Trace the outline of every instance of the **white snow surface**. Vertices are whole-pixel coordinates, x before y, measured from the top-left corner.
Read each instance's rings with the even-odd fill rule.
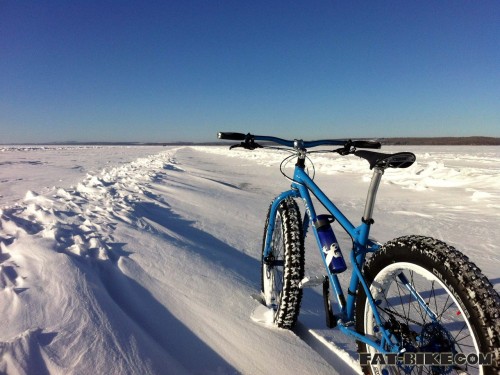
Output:
[[[355,344],[336,330],[325,329],[321,294],[318,289],[305,289],[299,323],[293,333],[256,322],[260,304],[249,297],[260,290],[260,252],[265,215],[272,198],[291,184],[279,174],[279,164],[286,154],[271,150],[230,150],[226,147],[6,147],[0,148],[0,324],[0,373],[20,374],[354,374],[358,372]],[[377,199],[372,236],[381,242],[406,234],[422,234],[439,238],[465,252],[500,290],[500,263],[498,222],[500,218],[500,147],[434,147],[384,147],[384,152],[413,151],[418,160],[411,168],[386,171]],[[332,154],[312,155],[318,183],[353,223],[359,223],[371,174],[367,162],[354,156],[344,157]],[[306,275],[321,275],[320,257],[310,237],[306,242]],[[338,235],[345,255],[350,242],[346,235]],[[348,272],[341,275],[342,282],[347,282]],[[292,162],[285,170],[292,172]]]

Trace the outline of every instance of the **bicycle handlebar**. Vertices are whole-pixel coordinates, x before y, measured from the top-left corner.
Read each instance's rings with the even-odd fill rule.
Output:
[[[242,133],[228,132],[219,132],[218,135],[218,139],[237,140],[245,140],[246,136],[246,135]]]
[[[353,146],[357,148],[363,148],[376,149],[380,149],[382,145],[381,144],[380,142],[376,141],[364,140],[360,140],[362,141],[353,141]]]
[[[224,140],[236,140],[248,142],[259,141],[268,141],[280,144],[289,147],[294,147],[295,143],[295,140],[287,140],[271,136],[264,136],[256,135],[231,132],[218,132],[218,139]],[[303,141],[303,147],[306,148],[316,147],[324,145],[341,146],[345,146],[349,145],[358,148],[381,149],[381,143],[376,141],[356,140],[355,141],[349,140],[339,140],[327,139],[329,140]]]

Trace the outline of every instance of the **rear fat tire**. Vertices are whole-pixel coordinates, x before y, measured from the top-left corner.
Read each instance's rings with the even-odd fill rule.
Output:
[[[493,353],[493,366],[480,366],[479,373],[485,374],[500,374],[500,298],[490,282],[481,272],[478,267],[459,251],[443,242],[428,237],[418,236],[405,236],[393,240],[387,243],[368,260],[363,271],[367,284],[372,286],[372,294],[376,289],[380,290],[380,280],[384,279],[384,274],[387,270],[396,269],[401,265],[401,270],[408,264],[408,269],[413,267],[427,270],[434,277],[446,287],[441,288],[450,294],[450,301],[455,301],[459,310],[463,311],[462,316],[474,339],[471,338],[480,353]],[[366,316],[370,315],[371,308],[369,308],[364,290],[360,285],[356,299],[356,329],[359,333],[366,334],[365,329],[371,325],[364,321]],[[364,353],[369,352],[371,348],[358,340],[358,353]],[[374,374],[372,367],[363,367],[364,374]],[[431,367],[424,367],[423,373],[433,373]],[[397,367],[391,367],[390,371],[397,373]],[[448,373],[457,374],[461,372],[453,370]],[[416,366],[415,373],[423,369]],[[429,307],[433,308],[433,304],[429,302]],[[471,351],[463,353],[468,354],[473,351],[471,347]],[[411,308],[406,306],[407,312]],[[378,281],[372,284],[374,280]]]
[[[261,290],[267,303],[269,304],[271,294],[275,295],[274,301],[271,307],[275,310],[273,319],[275,326],[286,329],[292,329],[296,323],[300,310],[302,295],[302,290],[299,285],[304,276],[304,242],[301,216],[297,203],[291,198],[287,198],[280,203],[276,217],[273,236],[271,244],[271,252],[282,265],[270,266],[264,262],[264,251],[267,229],[269,225],[271,206],[268,211],[263,239],[261,267]]]

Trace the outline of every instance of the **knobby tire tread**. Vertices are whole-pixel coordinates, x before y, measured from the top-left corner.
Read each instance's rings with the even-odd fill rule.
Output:
[[[299,208],[295,200],[291,198],[287,198],[280,203],[278,210],[281,216],[283,233],[284,247],[284,256],[283,287],[280,302],[274,317],[274,323],[277,327],[285,329],[292,329],[295,325],[299,315],[302,296],[302,289],[299,285],[304,276],[304,243],[302,221]],[[271,208],[269,208],[264,231],[262,251],[264,250],[267,227],[269,222],[269,217]],[[261,265],[262,285],[260,290],[264,291],[263,282],[264,274],[263,269],[263,265]]]
[[[500,298],[490,282],[481,272],[481,270],[464,255],[453,247],[441,241],[429,237],[419,236],[405,236],[389,241],[366,262],[363,272],[369,286],[380,271],[388,265],[397,262],[407,262],[419,265],[432,272],[454,292],[455,297],[459,297],[463,309],[469,312],[471,325],[477,330],[476,334],[479,341],[480,351],[484,353],[493,353],[494,361],[494,366],[484,366],[484,374],[500,374]],[[359,286],[356,303],[356,328],[358,332],[364,333],[364,313],[366,298],[363,288]],[[358,341],[358,352],[367,352],[366,344]],[[371,373],[369,368],[363,368],[364,373]],[[443,276],[437,276],[436,272]]]

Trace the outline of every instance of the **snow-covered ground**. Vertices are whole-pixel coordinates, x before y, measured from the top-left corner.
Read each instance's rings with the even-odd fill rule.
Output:
[[[272,150],[228,151],[228,147],[0,147],[0,335],[0,373],[18,374],[272,374],[357,374],[356,346],[337,331],[325,329],[320,291],[306,288],[298,326],[293,333],[253,323],[251,315],[258,304],[249,297],[259,289],[259,258],[265,214],[272,198],[290,185],[277,170],[285,154]],[[383,242],[402,234],[422,234],[437,237],[459,248],[475,262],[500,290],[500,263],[498,222],[500,218],[500,147],[384,147],[385,153],[406,150],[417,153],[417,162],[411,168],[387,171],[378,195],[372,236]],[[354,223],[361,217],[371,173],[366,162],[359,158],[312,154],[317,181]],[[318,252],[309,238],[306,251],[306,273],[313,276],[321,271]],[[340,236],[342,248],[348,249],[348,237]]]

